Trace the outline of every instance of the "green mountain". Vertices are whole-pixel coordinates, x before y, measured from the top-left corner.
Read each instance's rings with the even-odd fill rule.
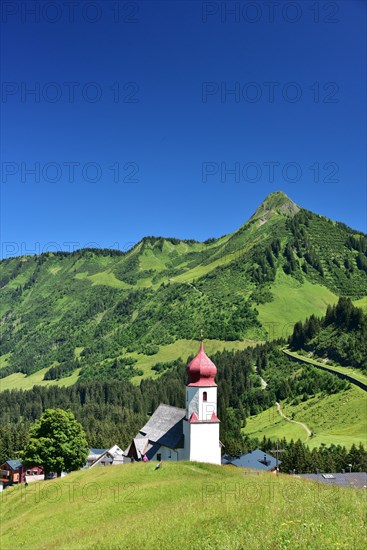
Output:
[[[367,237],[342,224],[300,208],[281,191],[267,197],[247,223],[233,233],[203,242],[147,236],[126,253],[112,250],[82,249],[72,253],[48,253],[2,260],[0,277],[2,329],[1,388],[24,387],[25,381],[52,383],[59,379],[67,385],[80,379],[125,379],[156,374],[181,355],[184,359],[193,351],[193,341],[203,332],[215,350],[231,347],[238,349],[256,341],[286,336],[292,332],[294,323],[314,315],[323,315],[328,304],[335,304],[340,296],[348,296],[362,306],[366,301],[367,277]]]

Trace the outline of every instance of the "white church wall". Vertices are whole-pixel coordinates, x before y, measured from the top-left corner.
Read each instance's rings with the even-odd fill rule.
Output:
[[[210,420],[213,413],[217,413],[217,387],[204,387],[199,389],[199,420],[203,420],[206,421]],[[206,392],[207,398],[204,402],[204,393]]]
[[[181,456],[180,458],[180,453],[181,449],[176,450],[167,448],[168,447],[162,446],[160,448],[150,460],[153,461],[159,460],[157,455],[161,455],[161,460],[164,461],[173,461],[182,460]]]
[[[219,423],[209,423],[194,423],[190,424],[190,453],[189,460],[217,464],[221,464],[221,451],[219,441]]]

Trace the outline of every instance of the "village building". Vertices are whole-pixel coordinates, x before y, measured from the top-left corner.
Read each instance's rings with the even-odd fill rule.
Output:
[[[232,465],[238,467],[248,468],[253,469],[264,471],[277,471],[277,463],[276,458],[270,455],[259,449],[254,449],[256,450],[251,451],[246,454],[243,454],[239,456],[233,457],[226,455],[222,456],[222,464],[227,465]],[[278,465],[280,465],[282,461],[278,460]]]
[[[102,448],[90,448],[89,453],[85,467],[88,468],[97,460],[101,457],[101,455],[105,453],[108,449]]]
[[[201,342],[199,352],[187,367],[186,404],[185,409],[160,404],[143,428],[138,433],[125,451],[125,455],[132,460],[170,460],[174,461],[183,460],[203,462],[217,464],[221,464],[221,444],[219,438],[219,431],[220,421],[217,416],[217,385],[214,380],[218,369],[205,353],[203,342]]]
[[[349,487],[357,489],[367,489],[367,472],[344,472],[340,473],[325,473],[303,474],[299,474],[295,477],[315,481],[322,484],[339,486],[344,487]]]
[[[116,445],[115,445],[109,449],[90,449],[90,453],[87,460],[86,468],[91,468],[95,466],[109,466],[122,464],[128,460],[124,455],[122,450]]]
[[[20,482],[20,469],[23,463],[19,460],[9,460],[4,463],[0,465],[0,473],[2,484],[4,488],[10,485],[16,484]]]
[[[30,467],[22,463],[18,458],[14,460],[9,460],[4,463],[0,465],[0,491],[12,485],[25,482],[29,483],[30,482],[39,480],[44,479],[43,467],[35,466]]]

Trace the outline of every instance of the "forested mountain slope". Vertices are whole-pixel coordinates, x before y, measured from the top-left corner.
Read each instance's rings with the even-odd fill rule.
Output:
[[[45,369],[45,377],[53,379],[67,377],[80,370],[80,379],[128,379],[139,373],[139,358],[151,356],[154,366],[154,356],[159,349],[180,340],[198,339],[202,329],[206,338],[227,341],[248,339],[261,340],[290,333],[292,324],[313,314],[320,315],[342,295],[358,300],[366,296],[367,280],[367,237],[344,225],[300,208],[280,191],[268,196],[247,223],[233,233],[201,243],[170,238],[146,237],[126,253],[110,250],[85,249],[70,253],[51,253],[2,260],[0,277],[2,326],[1,337],[2,351],[0,377],[6,377],[17,372],[28,374]],[[273,324],[278,324],[282,332],[274,335]],[[187,355],[193,351],[188,346]]]
[[[312,316],[303,323],[301,322],[296,323],[290,342],[292,349],[297,350],[304,349],[312,352],[318,356],[333,360],[342,365],[355,367],[367,374],[367,315],[363,313],[362,309],[355,307],[348,298],[341,298],[336,306],[328,306],[325,316],[320,319]]]

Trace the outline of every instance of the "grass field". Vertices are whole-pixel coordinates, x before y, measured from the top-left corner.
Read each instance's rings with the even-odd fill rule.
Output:
[[[104,285],[109,286],[115,288],[128,288],[130,286],[116,278],[113,272],[107,271],[102,271],[93,275],[89,275],[88,272],[80,272],[75,275],[75,279],[85,279],[91,281],[93,285]]]
[[[358,300],[354,300],[353,303],[356,307],[358,307],[362,308],[365,313],[367,312],[367,296],[364,297]]]
[[[328,445],[332,443],[344,445],[349,448],[353,443],[367,445],[367,392],[353,385],[349,390],[332,395],[324,396],[319,395],[297,405],[292,405],[287,401],[282,402],[282,411],[289,417],[294,416],[294,420],[305,423],[315,435],[307,440],[307,444],[312,448],[323,443]],[[300,438],[302,441],[306,441],[306,431],[300,426],[280,418],[275,405],[258,415],[248,418],[243,432],[253,437],[261,438],[265,435],[275,440],[284,437],[288,440]]]
[[[0,379],[0,392],[10,389],[20,389],[27,390],[32,389],[34,385],[47,386],[51,385],[66,386],[70,386],[76,383],[79,375],[80,369],[76,369],[69,377],[58,380],[43,380],[44,375],[50,367],[43,368],[35,373],[28,376],[22,373],[14,373],[4,378]]]
[[[10,351],[9,353],[1,355],[0,358],[0,369],[6,367],[8,365],[8,361],[11,354]]]
[[[303,321],[312,314],[320,316],[324,316],[328,304],[335,304],[339,298],[324,286],[309,283],[306,279],[302,284],[294,278],[287,277],[280,269],[277,273],[276,280],[272,286],[271,291],[274,297],[273,301],[256,306],[259,312],[259,320],[268,330],[270,339],[289,336],[293,331],[294,325],[299,319]]]
[[[305,430],[301,426],[289,422],[280,416],[277,411],[275,404],[274,406],[254,416],[247,418],[246,425],[242,431],[252,437],[261,438],[265,436],[274,440],[285,438],[288,440],[295,439],[293,440],[301,439],[304,443],[307,439]],[[289,408],[283,404],[283,412],[288,415]]]
[[[62,479],[31,483],[26,490],[23,486],[4,490],[1,508],[1,550],[16,550],[23,548],[35,550],[56,548],[62,550],[70,550],[99,548],[106,550],[125,548],[132,549],[190,549],[261,550],[349,548],[365,549],[366,517],[365,491],[321,485],[281,473],[277,478],[273,474],[220,466],[181,462],[177,463],[164,463],[160,470],[154,471],[154,463],[139,463],[75,472]]]

